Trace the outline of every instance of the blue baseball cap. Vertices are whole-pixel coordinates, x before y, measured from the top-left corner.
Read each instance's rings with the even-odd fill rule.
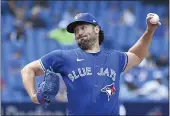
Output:
[[[88,13],[80,13],[76,15],[73,22],[68,25],[67,27],[67,31],[71,33],[74,33],[74,30],[76,26],[80,24],[87,23],[95,25],[98,25],[100,27],[96,19],[92,14]]]

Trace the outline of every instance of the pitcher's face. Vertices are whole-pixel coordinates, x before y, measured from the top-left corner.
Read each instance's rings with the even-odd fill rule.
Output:
[[[78,24],[74,30],[75,38],[79,47],[84,50],[88,50],[89,49],[96,43],[98,38],[97,39],[97,34],[99,33],[96,29],[97,27],[91,24],[80,24],[79,26]]]

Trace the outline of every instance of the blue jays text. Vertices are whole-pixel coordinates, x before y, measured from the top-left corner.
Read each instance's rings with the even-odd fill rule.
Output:
[[[86,67],[84,68],[77,68],[77,69],[72,71],[72,72],[68,74],[68,76],[72,82],[77,79],[81,77],[92,75],[93,75],[92,71],[93,72],[91,67]],[[97,73],[98,76],[105,76],[110,77],[114,82],[115,80],[116,74],[114,70],[110,68],[100,68]]]

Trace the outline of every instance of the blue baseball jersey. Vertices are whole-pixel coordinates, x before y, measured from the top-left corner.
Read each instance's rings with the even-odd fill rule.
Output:
[[[117,51],[112,49],[107,49],[101,48],[100,52],[94,53],[88,53],[79,48],[69,50],[55,50],[44,56],[39,60],[41,64],[43,70],[46,71],[47,69],[52,71],[56,73],[60,73],[66,85],[67,89],[67,96],[68,100],[67,113],[69,115],[83,114],[88,115],[88,114],[95,115],[103,114],[108,115],[119,115],[119,99],[118,101],[119,93],[119,82],[121,73],[125,68],[128,62],[128,58],[126,53]]]

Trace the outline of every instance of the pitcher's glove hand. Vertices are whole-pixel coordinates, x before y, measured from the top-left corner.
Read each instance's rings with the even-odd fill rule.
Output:
[[[38,84],[38,89],[36,94],[37,96],[37,100],[38,98],[39,103],[46,107],[48,106],[53,98],[55,98],[55,97],[57,94],[59,90],[59,78],[55,73],[51,72],[47,72],[46,74],[45,72],[44,80],[42,82]]]

